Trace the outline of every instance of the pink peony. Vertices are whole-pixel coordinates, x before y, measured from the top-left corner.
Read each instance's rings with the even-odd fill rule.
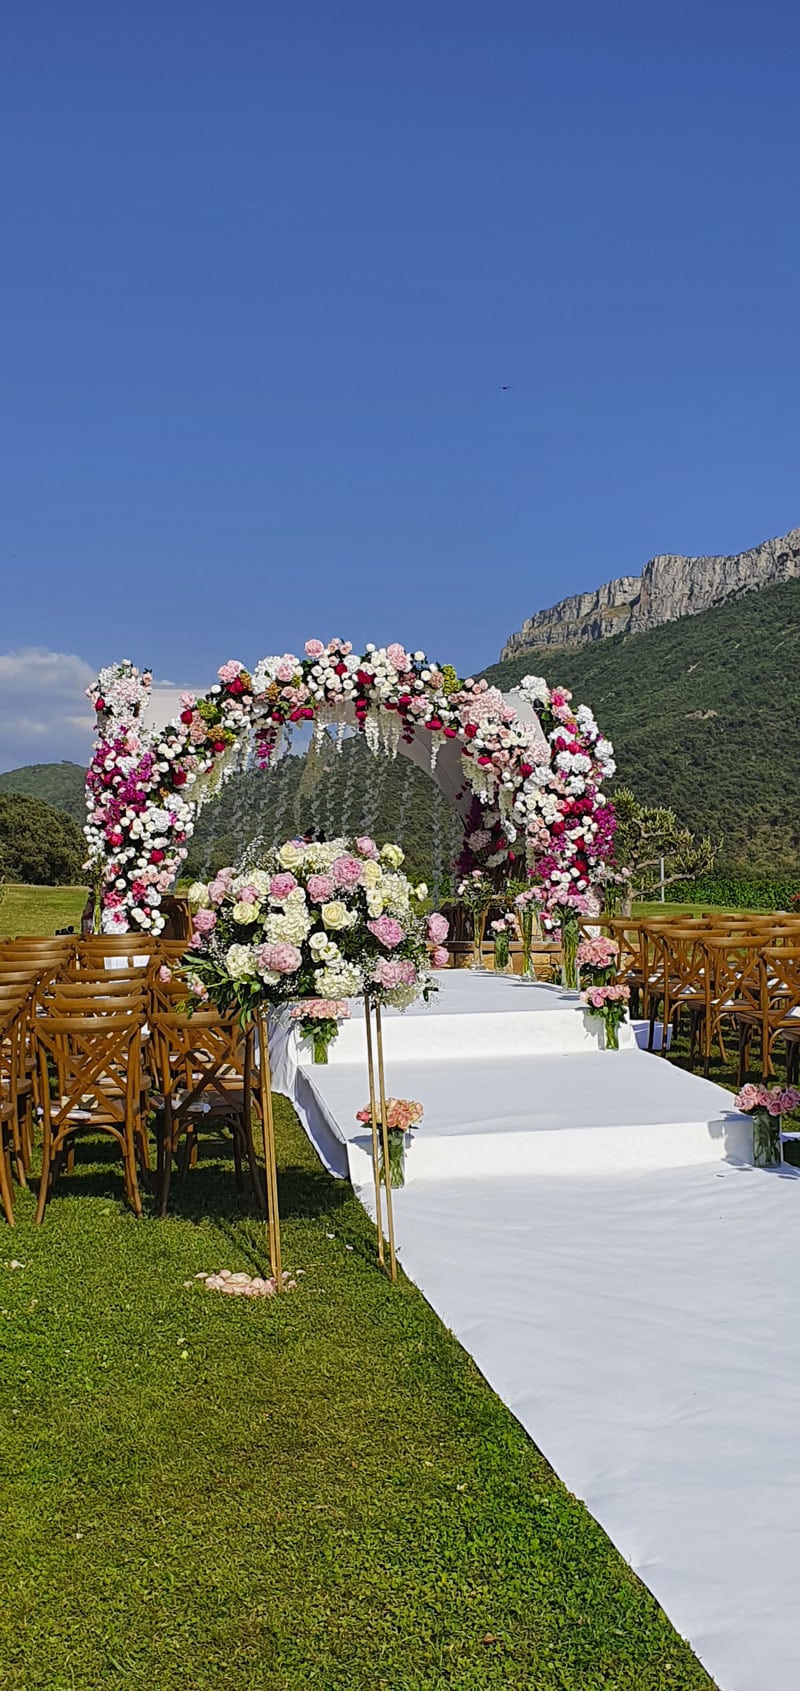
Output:
[[[220,667],[218,671],[218,677],[221,682],[228,684],[239,677],[243,667],[241,663],[231,660]]]
[[[263,971],[286,975],[294,973],[301,967],[302,957],[300,950],[295,946],[287,942],[280,941],[263,944],[257,951],[258,967]]]
[[[408,671],[410,665],[410,661],[406,653],[404,648],[401,644],[394,642],[387,647],[387,656],[392,666],[399,674]]]
[[[270,895],[274,900],[279,901],[286,899],[297,886],[297,880],[291,872],[285,871],[272,876],[270,883]]]
[[[432,963],[433,967],[438,969],[447,967],[449,962],[449,953],[446,947],[436,946],[432,953]]]
[[[314,903],[323,904],[332,900],[335,889],[332,879],[326,875],[318,874],[313,874],[308,877],[306,888],[309,899]]]
[[[237,897],[237,901],[251,905],[259,903],[259,896],[255,887],[248,885],[239,890]]]
[[[194,914],[193,919],[193,927],[196,934],[207,935],[213,931],[216,925],[217,919],[216,915],[213,910],[205,909],[201,909]]]
[[[429,941],[437,946],[447,939],[449,931],[449,922],[440,912],[434,912],[429,915],[427,922],[427,936]]]
[[[376,843],[370,836],[361,836],[356,839],[355,844],[356,849],[363,858],[374,859],[378,856],[378,848]]]
[[[368,921],[367,928],[387,949],[393,949],[404,939],[404,932],[399,922],[387,915],[383,915],[376,919]]]
[[[345,854],[334,861],[331,872],[335,883],[339,888],[353,887],[360,882],[362,875],[362,864],[353,856]]]
[[[310,639],[305,642],[305,651],[307,656],[313,659],[317,659],[323,655],[325,648],[322,642],[316,639]]]

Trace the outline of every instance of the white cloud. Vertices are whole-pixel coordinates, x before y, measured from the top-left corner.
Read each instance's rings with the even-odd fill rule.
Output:
[[[43,648],[28,648],[0,655],[0,769],[7,770],[32,762],[51,762],[68,759],[85,764],[90,756],[94,715],[84,689],[95,680],[96,670],[76,654],[52,652]],[[153,717],[159,726],[179,711],[181,687],[162,682],[155,685]]]

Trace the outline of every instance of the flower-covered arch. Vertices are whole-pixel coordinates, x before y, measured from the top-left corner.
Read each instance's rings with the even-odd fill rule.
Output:
[[[359,656],[348,642],[308,640],[302,659],[290,654],[262,659],[251,673],[238,660],[225,663],[206,695],[182,694],[180,714],[163,729],[148,726],[146,709],[153,677],[125,661],[104,669],[89,691],[99,733],[87,775],[87,838],[105,932],[161,931],[161,897],[171,889],[185,859],[199,809],[240,765],[252,744],[260,767],[268,768],[288,724],[310,725],[315,736],[351,727],[364,734],[371,751],[427,763],[445,793],[464,816],[466,834],[463,867],[478,863],[500,871],[509,859],[521,859],[542,886],[543,902],[555,905],[569,892],[589,895],[612,874],[614,815],[601,781],[614,772],[613,749],[585,705],[573,710],[570,692],[527,676],[509,698],[483,680],[460,680],[454,669],[395,643],[383,649],[370,644]]]

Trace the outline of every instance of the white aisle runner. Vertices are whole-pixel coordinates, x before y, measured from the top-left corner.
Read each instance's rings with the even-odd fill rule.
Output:
[[[625,1177],[467,1182],[414,1182],[396,1197],[395,1215],[402,1264],[569,1487],[583,1500],[692,1646],[723,1691],[797,1691],[800,1684],[800,1343],[800,1187],[796,1178],[723,1164]]]
[[[750,1124],[731,1110],[731,1093],[639,1051],[604,1052],[580,1008],[555,991],[470,976],[448,979],[435,1010],[386,1020],[387,1089],[422,1100],[426,1113],[408,1161],[409,1184],[394,1197],[401,1263],[571,1489],[582,1498],[725,1691],[800,1691],[800,1248],[800,1185],[793,1172],[757,1171],[745,1164],[751,1149]],[[283,1052],[287,1089],[330,1168],[351,1172],[366,1207],[371,1205],[370,1157],[354,1112],[367,1099],[362,1030],[354,1017],[326,1067],[299,1066],[291,1044]]]

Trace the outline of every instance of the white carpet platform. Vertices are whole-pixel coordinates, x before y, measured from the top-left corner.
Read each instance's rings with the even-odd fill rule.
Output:
[[[581,1497],[690,1643],[722,1691],[797,1691],[800,1679],[800,1475],[795,1428],[800,1402],[800,1184],[794,1173],[754,1170],[750,1121],[733,1110],[731,1093],[639,1049],[632,1029],[621,1052],[603,1052],[579,1005],[553,990],[468,974],[447,976],[437,1008],[385,1019],[389,1092],[422,1100],[426,1115],[408,1154],[406,1187],[395,1194],[395,1222],[401,1263],[571,1489]],[[328,1167],[351,1176],[367,1209],[373,1204],[369,1141],[353,1118],[367,1098],[363,1023],[353,1018],[325,1067],[299,1061],[292,1035],[275,1031],[286,1087]]]

